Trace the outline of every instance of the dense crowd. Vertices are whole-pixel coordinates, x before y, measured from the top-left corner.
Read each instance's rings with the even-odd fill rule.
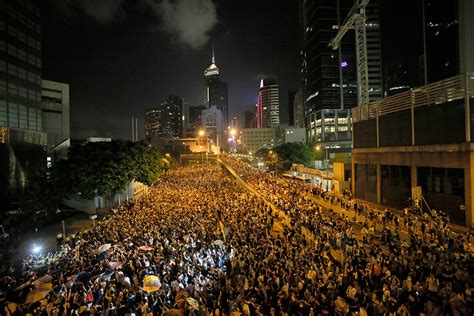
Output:
[[[463,249],[465,240],[443,224],[436,222],[434,230],[404,238],[394,229],[389,228],[383,243],[364,235],[363,231],[373,228],[370,221],[364,226],[336,216],[327,216],[314,199],[329,199],[325,192],[257,170],[231,157],[223,156],[224,162],[232,167],[252,188],[257,194],[245,190],[217,166],[186,167],[168,171],[145,198],[100,222],[93,228],[68,239],[61,252],[50,258],[29,258],[20,266],[2,266],[0,283],[5,315],[227,315],[389,315],[444,315],[472,315],[473,263],[471,255]],[[275,235],[272,230],[276,223],[281,223],[285,233]],[[267,202],[272,203],[283,214],[277,214]]]

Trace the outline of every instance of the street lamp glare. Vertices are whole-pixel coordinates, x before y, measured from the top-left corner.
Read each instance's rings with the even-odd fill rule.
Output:
[[[204,136],[205,135],[205,131],[203,130],[199,130],[198,134],[199,132],[199,136]]]
[[[322,148],[318,145],[318,147],[317,145],[315,149],[318,151]]]
[[[235,129],[231,129],[230,132],[230,134],[234,136],[236,134],[236,130]]]
[[[40,245],[34,244],[32,250],[33,254],[39,254],[42,248]]]

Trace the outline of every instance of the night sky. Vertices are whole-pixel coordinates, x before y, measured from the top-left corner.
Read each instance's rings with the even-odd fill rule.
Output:
[[[259,81],[262,77],[276,77],[280,85],[281,121],[286,122],[288,118],[288,90],[299,88],[301,38],[299,22],[298,1],[252,0],[173,0],[42,0],[42,46],[43,78],[70,84],[71,108],[71,138],[84,138],[90,136],[101,136],[130,139],[130,119],[132,115],[139,119],[140,137],[144,137],[144,110],[157,105],[170,94],[183,96],[190,106],[202,104],[204,96],[203,70],[210,65],[212,42],[215,47],[216,61],[221,71],[221,77],[229,86],[229,115],[236,115],[254,107],[257,100]],[[394,62],[407,56],[411,60],[420,53],[421,28],[414,32],[417,9],[407,10],[403,3],[413,3],[412,0],[382,1],[381,13],[383,61]]]
[[[287,89],[298,89],[300,64],[300,35],[298,21],[298,7],[296,1],[234,1],[186,0],[174,1],[175,7],[166,6],[167,1],[141,0],[132,1],[100,0],[50,1],[42,6],[42,46],[43,78],[69,83],[71,100],[71,137],[82,138],[89,136],[103,136],[126,139],[130,138],[130,117],[139,117],[140,136],[143,137],[144,112],[147,108],[157,105],[170,94],[182,95],[190,106],[202,104],[205,92],[203,74],[204,69],[210,65],[212,46],[214,42],[217,63],[220,68],[222,80],[229,83],[229,115],[238,114],[256,105],[260,77],[265,76],[276,76],[281,86],[282,119],[287,121]]]

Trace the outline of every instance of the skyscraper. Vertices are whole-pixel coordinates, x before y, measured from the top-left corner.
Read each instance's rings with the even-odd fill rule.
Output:
[[[171,95],[166,100],[162,101],[158,107],[149,109],[146,113],[145,124],[145,133],[147,140],[155,137],[166,138],[181,138],[185,137],[186,129],[185,122],[187,122],[186,115],[186,110],[187,106],[182,97]]]
[[[223,112],[224,122],[224,126],[227,126],[229,118],[228,117],[228,96],[227,83],[221,81],[220,75],[220,71],[216,64],[215,59],[214,50],[213,48],[212,57],[212,62],[209,67],[205,69],[204,74],[206,89],[206,104],[209,109],[214,106]]]
[[[279,110],[280,106],[279,101],[279,87],[275,80],[271,79],[261,79],[260,86],[258,98],[256,118],[257,118],[257,127],[262,128],[278,126],[280,122],[279,117]]]
[[[357,105],[357,91],[355,45],[355,39],[354,32],[348,32],[343,38],[337,51],[328,46],[331,39],[335,37],[346,16],[355,2],[351,0],[322,0],[320,1],[301,1],[300,5],[302,21],[304,45],[302,50],[303,60],[302,68],[303,98],[308,142],[315,143],[337,148],[344,146],[349,149],[351,142],[351,118],[349,109]],[[369,76],[369,92],[371,101],[383,96],[382,83],[380,47],[379,15],[378,0],[372,0],[366,10],[367,20],[366,24]]]
[[[197,135],[197,130],[200,126],[201,128],[202,118],[201,120],[202,111],[206,109],[206,106],[202,105],[197,105],[199,106],[191,106],[187,109],[189,109],[189,120],[188,137],[193,137]]]
[[[474,3],[470,0],[453,0],[449,1],[431,0],[424,0],[424,22],[426,38],[426,69],[427,83],[431,83],[437,81],[462,73],[474,71]]]
[[[201,116],[202,122],[202,126],[212,143],[219,147],[228,146],[223,142],[224,138],[224,134],[223,133],[225,129],[224,123],[225,119],[224,119],[222,111],[213,106],[211,108],[203,110]]]
[[[296,90],[289,90],[288,93],[288,115],[289,113],[288,121],[288,125],[292,126],[295,124],[294,111],[294,99],[297,92]]]
[[[41,42],[40,11],[39,6],[35,1],[27,0],[2,0],[0,4],[0,200],[4,200],[3,195],[25,186],[29,177],[45,166],[47,137],[42,128],[41,97]]]
[[[7,0],[0,3],[0,49],[0,127],[9,129],[9,142],[24,141],[34,144],[46,145],[46,135],[42,132],[41,109],[41,46],[40,11],[38,6],[32,1],[21,1]]]
[[[245,111],[244,114],[244,128],[256,128],[256,122],[255,111]]]

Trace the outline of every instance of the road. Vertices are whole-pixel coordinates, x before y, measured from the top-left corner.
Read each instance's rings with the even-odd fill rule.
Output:
[[[58,246],[56,240],[56,235],[62,231],[62,222],[60,221],[39,228],[37,233],[31,232],[26,233],[21,236],[21,241],[15,254],[14,260],[20,260],[31,254],[32,254],[33,245],[37,244],[41,246],[41,253],[44,254],[57,250]],[[79,232],[80,230],[88,228],[92,226],[92,222],[87,214],[80,212],[73,212],[75,213],[65,219],[66,235],[70,235]]]

